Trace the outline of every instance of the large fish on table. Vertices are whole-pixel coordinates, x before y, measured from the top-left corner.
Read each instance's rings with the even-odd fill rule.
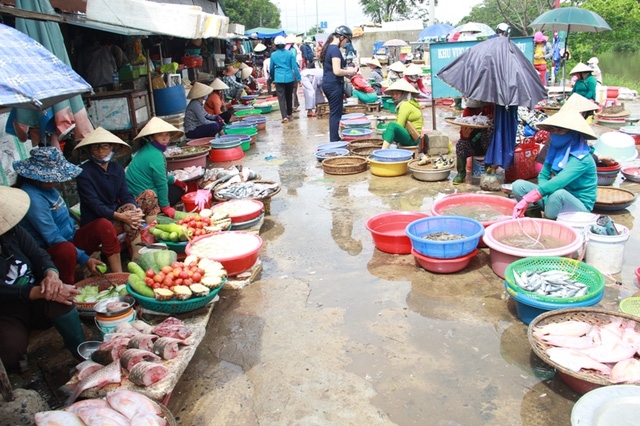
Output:
[[[133,366],[129,373],[129,380],[133,383],[140,386],[149,386],[165,378],[169,373],[169,369],[160,364],[143,361]]]
[[[158,339],[159,336],[152,334],[138,334],[130,339],[127,346],[129,348],[141,349],[145,350],[152,351],[154,342]]]
[[[110,406],[130,419],[134,418],[137,414],[146,413],[157,415],[163,414],[161,408],[153,401],[140,393],[124,389],[119,389],[107,394],[107,400]]]
[[[66,402],[66,406],[72,404],[84,390],[96,387],[99,389],[108,384],[121,382],[121,371],[119,362],[115,362],[99,370],[77,383],[63,386],[61,388],[62,391],[70,395]]]
[[[166,360],[169,360],[177,357],[179,354],[181,346],[188,346],[188,344],[183,340],[173,338],[169,337],[161,337],[154,343],[153,350],[154,354],[159,356]]]
[[[36,413],[34,417],[35,419],[35,424],[38,426],[85,426],[85,424],[78,415],[70,412],[60,411],[47,411]]]
[[[91,360],[87,360],[80,363],[75,367],[77,371],[77,377],[78,381],[82,380],[90,375],[103,368],[104,366]]]
[[[140,349],[128,349],[121,354],[120,360],[121,366],[130,371],[132,367],[133,367],[140,362],[145,361],[154,362],[162,360],[159,356],[149,351]]]
[[[152,333],[162,337],[171,337],[179,339],[186,339],[192,334],[192,330],[182,321],[173,317],[169,317],[152,329]]]

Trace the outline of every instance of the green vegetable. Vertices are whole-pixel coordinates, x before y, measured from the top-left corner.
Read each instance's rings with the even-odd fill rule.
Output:
[[[187,218],[192,216],[194,215],[184,212],[180,211],[176,211],[174,217],[175,220],[179,220]],[[160,223],[159,221],[158,223]]]
[[[105,265],[98,265],[97,264],[96,269],[103,274],[106,273],[107,269],[107,266]]]
[[[137,261],[138,265],[145,271],[149,269],[153,269],[156,273],[160,272],[161,268],[164,266],[169,266],[177,260],[177,253],[173,251],[169,250],[159,250],[147,252],[141,255]]]
[[[137,263],[133,262],[129,262],[127,266],[129,272],[138,276],[139,278],[144,279],[146,275],[145,274],[145,270],[138,265]]]
[[[153,298],[154,294],[153,289],[147,286],[145,282],[139,277],[135,274],[130,274],[128,280],[128,282],[131,286],[134,291],[140,295]]]

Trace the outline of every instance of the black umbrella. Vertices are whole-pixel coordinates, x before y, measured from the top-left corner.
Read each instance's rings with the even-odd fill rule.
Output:
[[[437,77],[460,92],[466,98],[489,102],[504,106],[526,106],[532,109],[541,100],[546,98],[547,94],[537,72],[531,62],[513,42],[507,37],[495,37],[479,43],[467,50],[452,62],[440,70]]]

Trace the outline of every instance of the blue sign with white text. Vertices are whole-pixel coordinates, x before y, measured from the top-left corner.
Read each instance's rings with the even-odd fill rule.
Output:
[[[443,68],[452,62],[468,49],[484,41],[475,41],[445,42],[433,43],[429,44],[430,54],[431,82],[432,86],[432,94],[433,98],[449,98],[462,97],[459,92],[436,77],[437,73]],[[533,63],[533,53],[534,45],[532,37],[515,37],[510,39],[525,55]],[[468,71],[473,73],[473,70]]]

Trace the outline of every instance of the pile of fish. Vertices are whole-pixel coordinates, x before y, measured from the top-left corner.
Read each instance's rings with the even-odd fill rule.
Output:
[[[267,197],[279,189],[279,185],[276,183],[260,183],[251,181],[249,182],[238,183],[233,185],[216,188],[214,193],[217,197],[223,199],[235,199],[252,198],[259,199]]]
[[[575,280],[571,279],[571,275],[565,271],[556,270],[544,271],[539,271],[533,270],[520,273],[513,271],[514,278],[518,286],[527,291],[550,297],[559,298],[567,298],[578,297],[586,295],[589,290],[588,286]]]
[[[488,126],[492,124],[492,120],[487,116],[481,114],[477,115],[467,116],[461,117],[457,117],[454,121],[457,123],[471,124],[472,125]]]
[[[466,236],[461,234],[452,234],[446,231],[439,231],[441,232],[436,232],[424,235],[423,238],[428,240],[437,241],[451,241],[458,240],[466,238]]]
[[[435,157],[430,157],[427,155],[422,154],[417,164],[420,166],[429,164],[431,163],[434,170],[438,170],[452,168],[454,164],[454,158],[447,155],[442,155]]]
[[[592,370],[599,373],[613,383],[640,383],[640,361],[638,352],[640,348],[640,333],[636,330],[637,322],[630,320],[625,320],[619,317],[612,316],[609,323],[602,325],[593,325],[583,321],[572,320],[544,325],[533,330],[533,336],[548,345],[546,352],[550,359],[557,364],[575,372],[583,370]]]
[[[62,410],[40,412],[35,414],[35,422],[37,426],[45,426],[62,425],[66,426],[99,425],[123,425],[166,426],[168,423],[160,406],[146,396],[132,391],[121,389],[108,393],[106,399],[90,399],[76,402]]]
[[[119,324],[114,333],[105,335],[105,340],[92,355],[90,360],[82,362],[76,366],[77,372],[76,376],[77,382],[63,386],[61,390],[70,395],[66,404],[72,403],[84,391],[95,387],[99,388],[112,383],[121,383],[124,369],[124,377],[128,377],[129,381],[139,386],[149,386],[165,378],[171,372],[166,366],[160,363],[164,360],[170,360],[179,356],[181,348],[190,345],[185,341],[192,333],[183,321],[170,317],[161,323],[154,327],[140,320]]]

